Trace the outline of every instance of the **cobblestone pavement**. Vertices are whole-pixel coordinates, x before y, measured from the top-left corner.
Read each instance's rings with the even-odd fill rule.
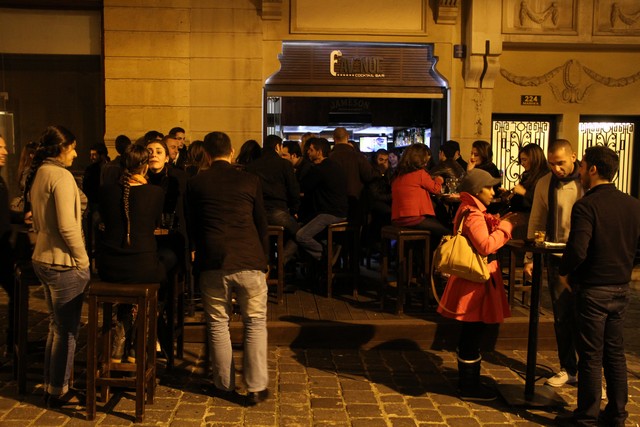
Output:
[[[147,406],[143,425],[188,427],[193,426],[395,426],[520,426],[551,425],[558,409],[535,410],[510,407],[502,399],[486,403],[468,403],[456,398],[457,368],[454,353],[446,351],[422,350],[410,342],[391,342],[369,350],[309,349],[271,348],[269,354],[270,384],[271,398],[256,406],[248,408],[210,395],[202,344],[186,344],[185,357],[169,374],[160,366],[155,402]],[[17,395],[9,360],[3,357],[0,361],[0,426],[73,426],[80,425],[121,426],[133,424],[134,402],[132,392],[118,392],[107,404],[99,402],[97,418],[92,422],[85,421],[84,407],[69,407],[62,410],[48,410],[43,406],[41,385],[34,383],[40,377],[41,368],[35,365],[30,373],[30,394],[23,396]],[[637,338],[637,329],[640,319],[640,287],[636,286],[628,318],[627,348],[629,379],[629,426],[640,425],[640,342]],[[501,384],[523,384],[526,348],[484,354],[483,373],[487,380]],[[538,354],[538,386],[543,387],[544,378],[557,368],[556,352],[548,351]],[[566,386],[557,390],[568,405],[559,412],[574,409],[576,401],[576,386]],[[78,370],[84,365],[84,349],[79,349],[76,365]],[[77,387],[84,387],[84,371],[77,373]],[[241,353],[238,349],[236,356],[237,367],[242,365]]]

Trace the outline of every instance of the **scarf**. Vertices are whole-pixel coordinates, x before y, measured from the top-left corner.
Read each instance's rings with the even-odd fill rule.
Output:
[[[546,240],[556,242],[557,238],[556,222],[557,216],[557,190],[561,185],[561,184],[580,180],[579,171],[578,173],[579,165],[577,161],[574,164],[574,170],[572,174],[563,178],[559,178],[551,171],[551,178],[548,191],[548,207],[546,227]],[[578,187],[580,184],[578,181]]]

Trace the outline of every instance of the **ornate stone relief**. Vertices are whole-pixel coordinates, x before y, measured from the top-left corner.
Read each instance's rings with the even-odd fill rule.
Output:
[[[435,20],[437,24],[447,24],[452,25],[456,23],[459,14],[458,9],[457,0],[437,0]]]
[[[581,103],[585,100],[594,84],[597,83],[610,87],[623,87],[634,83],[640,80],[640,71],[628,77],[616,78],[604,76],[572,59],[540,76],[519,76],[512,73],[505,69],[501,69],[501,73],[504,78],[510,82],[522,86],[539,86],[544,84],[548,84],[556,100],[561,103]],[[559,83],[552,81],[560,72],[562,76]],[[581,82],[584,74],[592,80],[585,83]]]
[[[282,20],[282,0],[262,0],[261,15],[263,20]]]
[[[483,112],[484,94],[481,88],[477,88],[472,99],[474,103],[475,109],[475,119],[474,124],[476,128],[475,135],[477,137],[481,137],[483,134],[482,130],[483,124],[482,114]]]
[[[526,0],[522,0],[520,4],[519,18],[521,27],[526,27],[529,21],[532,21],[537,24],[544,25],[549,19],[554,27],[558,25],[558,3],[554,1],[544,11],[540,12],[533,11],[529,6]]]
[[[557,35],[575,35],[577,31],[578,4],[580,0],[503,0],[503,27],[502,29],[505,34],[534,34]]]
[[[604,0],[599,0],[596,5],[594,13],[594,34],[599,35],[614,35],[618,36],[622,35],[627,36],[631,35],[635,36],[640,35],[640,4],[635,0],[622,0],[618,1]]]
[[[619,4],[616,2],[611,5],[611,14],[610,18],[612,28],[616,27],[616,24],[619,20],[623,25],[633,26],[637,24],[640,19],[640,10],[634,13],[629,13],[627,14],[623,12]]]

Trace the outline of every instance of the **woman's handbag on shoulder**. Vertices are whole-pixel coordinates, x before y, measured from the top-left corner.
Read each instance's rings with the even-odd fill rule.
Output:
[[[433,265],[435,271],[446,274],[453,275],[473,282],[484,283],[489,279],[490,273],[486,256],[481,256],[473,247],[467,237],[462,235],[462,229],[465,218],[468,213],[468,210],[463,216],[457,231],[454,235],[443,236],[439,245],[434,252]]]

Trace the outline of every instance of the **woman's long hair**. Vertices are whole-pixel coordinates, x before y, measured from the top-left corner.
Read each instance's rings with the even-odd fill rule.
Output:
[[[187,170],[190,174],[192,176],[198,173],[202,169],[206,167],[207,160],[207,156],[205,155],[204,142],[201,140],[196,140],[191,143],[188,148],[187,163]]]
[[[527,184],[534,187],[538,180],[549,172],[548,164],[544,152],[540,146],[531,142],[521,147],[518,154],[518,161],[522,152],[528,156],[530,164],[530,169],[527,174]]]
[[[146,147],[136,144],[132,144],[128,146],[123,154],[123,162],[125,167],[122,175],[123,195],[123,208],[126,220],[126,230],[125,243],[128,248],[131,244],[130,236],[131,232],[130,209],[129,203],[130,189],[130,180],[133,174],[141,174],[144,170],[149,160],[149,152]]]
[[[260,157],[262,153],[262,148],[259,143],[255,140],[247,140],[241,147],[239,155],[236,158],[236,163],[241,165],[245,165],[250,163]]]
[[[477,140],[472,143],[472,148],[475,148],[482,161],[480,164],[484,164],[489,163],[493,161],[493,154],[491,144],[486,141],[482,140]]]
[[[429,160],[431,153],[430,149],[426,145],[419,143],[408,146],[404,151],[397,166],[397,177],[421,169],[425,169]]]
[[[39,140],[39,145],[32,160],[30,170],[25,182],[24,194],[25,206],[25,212],[30,211],[29,193],[34,181],[38,170],[45,159],[59,156],[64,148],[74,143],[76,139],[74,135],[65,127],[58,125],[46,127],[46,129]]]
[[[21,190],[24,190],[23,176],[26,180],[26,176],[25,174],[29,172],[32,160],[36,152],[38,147],[38,142],[30,141],[22,148],[21,152],[16,175],[17,181],[20,185]]]

